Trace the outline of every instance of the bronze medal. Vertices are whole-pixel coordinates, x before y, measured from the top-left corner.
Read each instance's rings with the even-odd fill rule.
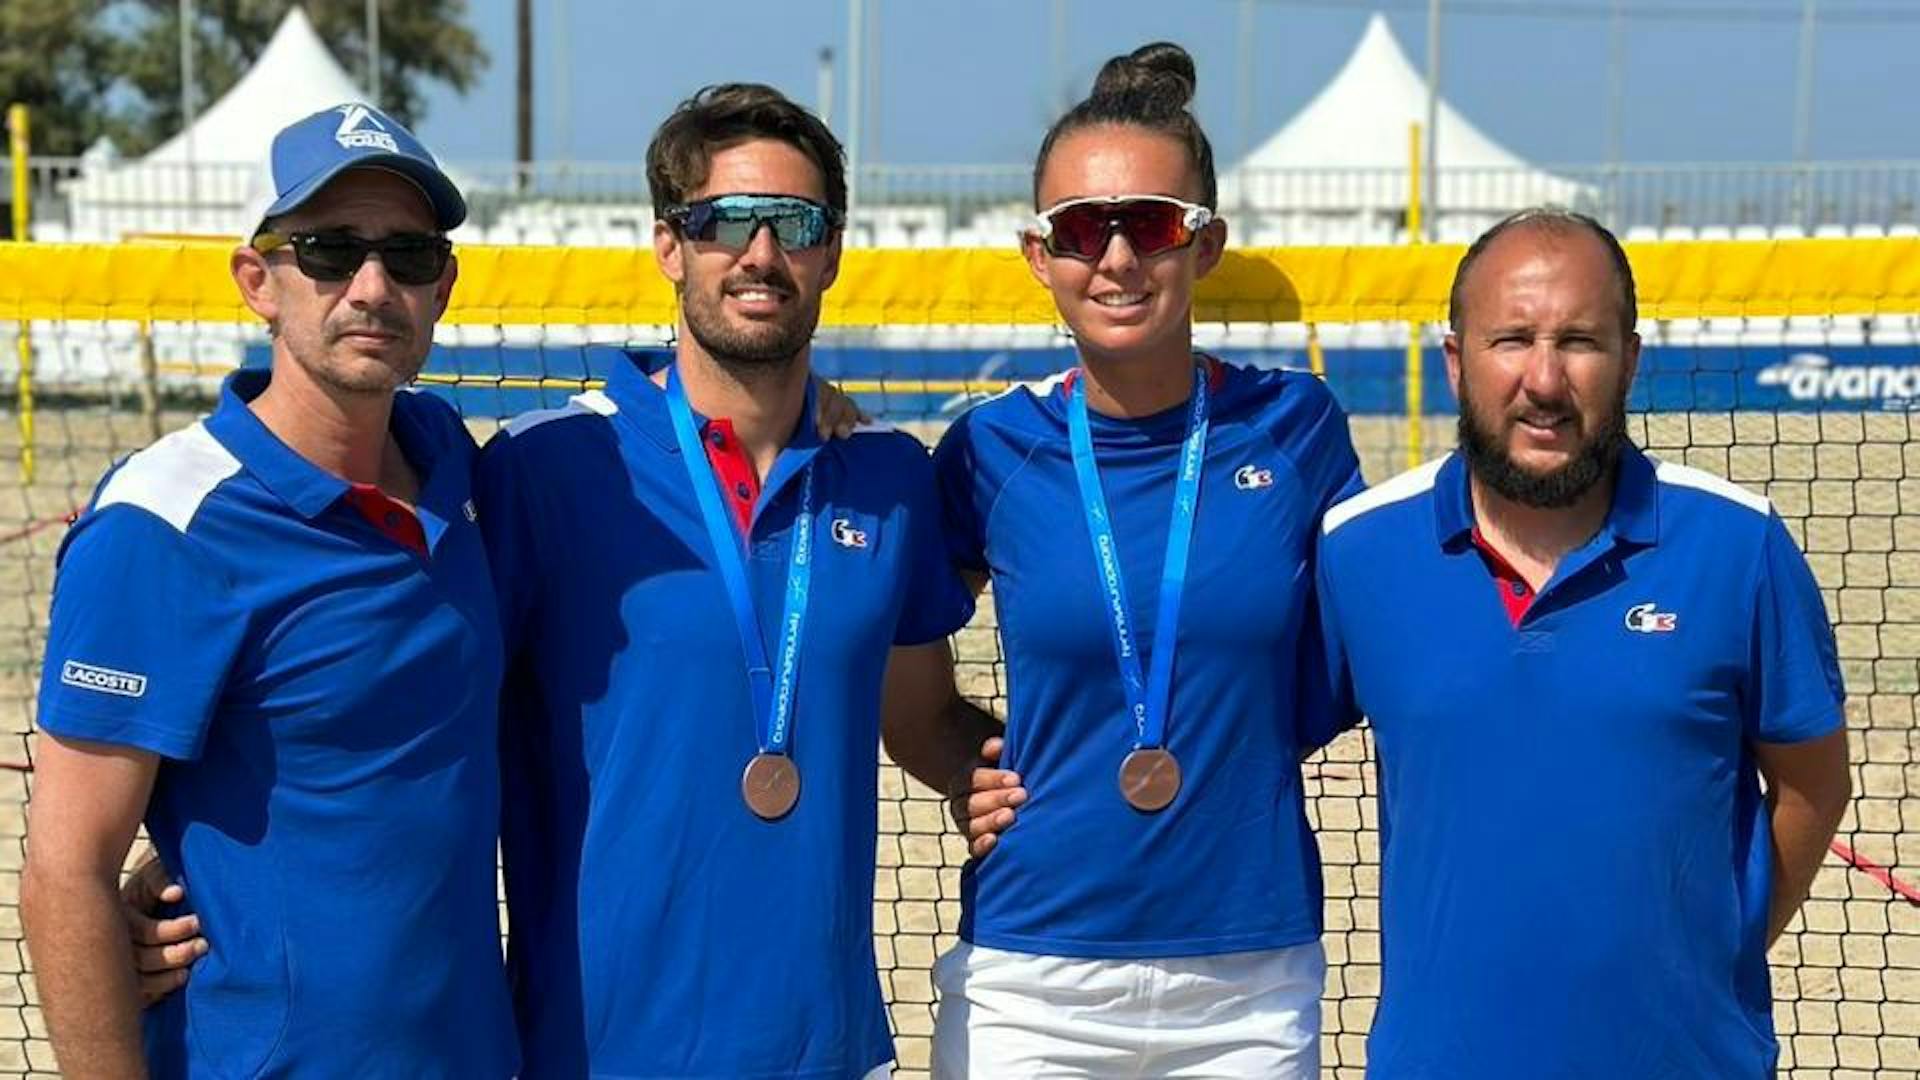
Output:
[[[1176,758],[1164,748],[1137,748],[1123,758],[1118,775],[1118,785],[1125,800],[1136,809],[1145,812],[1161,811],[1175,799],[1181,787],[1181,772]]]
[[[792,759],[786,755],[762,752],[750,759],[742,774],[741,787],[744,800],[753,814],[767,821],[775,821],[787,815],[796,804],[800,793],[800,775]]]

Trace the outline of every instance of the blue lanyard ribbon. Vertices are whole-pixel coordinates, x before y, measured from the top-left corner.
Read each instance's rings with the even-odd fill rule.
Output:
[[[1205,364],[1196,366],[1187,431],[1183,441],[1161,581],[1150,677],[1143,680],[1111,518],[1102,488],[1092,442],[1083,370],[1072,382],[1068,413],[1073,462],[1097,565],[1105,592],[1105,606],[1131,718],[1135,725],[1136,747],[1158,748],[1164,744],[1170,701],[1174,654],[1209,425],[1207,371]]]
[[[697,432],[693,414],[675,368],[668,369],[666,395],[676,439],[714,549],[745,656],[755,709],[759,750],[764,753],[786,754],[790,743],[801,636],[808,600],[811,567],[813,471],[810,463],[803,472],[800,501],[792,527],[792,538],[777,667],[769,666],[748,581],[744,542],[720,499],[717,484]]]

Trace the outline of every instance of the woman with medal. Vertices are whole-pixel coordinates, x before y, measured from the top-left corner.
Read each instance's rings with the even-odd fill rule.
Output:
[[[1033,275],[1051,291],[1079,352],[1075,370],[983,403],[956,420],[935,452],[953,554],[962,571],[993,583],[1011,696],[1003,747],[990,745],[985,767],[962,772],[955,814],[970,825],[974,858],[963,872],[961,943],[938,963],[935,1077],[1078,1076],[1316,1077],[1323,970],[1321,872],[1304,811],[1298,761],[1319,730],[1310,591],[1313,542],[1322,510],[1362,486],[1344,415],[1322,383],[1305,373],[1235,367],[1194,351],[1190,312],[1196,282],[1219,265],[1225,244],[1210,145],[1188,107],[1196,80],[1191,58],[1176,45],[1153,44],[1107,62],[1088,97],[1056,122],[1041,145],[1035,172],[1036,217],[1023,245]]]

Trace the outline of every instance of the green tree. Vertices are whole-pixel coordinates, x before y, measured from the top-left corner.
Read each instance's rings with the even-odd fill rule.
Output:
[[[467,0],[384,0],[379,9],[383,107],[411,126],[421,117],[424,81],[435,80],[465,92],[485,67],[489,57],[466,22]],[[115,126],[124,151],[137,154],[181,128],[178,0],[138,0],[130,5],[139,14],[121,40],[115,67],[137,103],[122,112]],[[194,29],[196,78],[202,108],[235,83],[264,48],[295,0],[196,0]],[[365,81],[367,47],[364,0],[303,0],[302,5],[322,40],[357,79]]]
[[[97,0],[0,0],[0,108],[13,103],[27,104],[32,111],[32,141],[36,154],[77,155],[110,127],[102,107],[114,78],[109,74],[116,43],[102,28]]]
[[[141,154],[182,129],[178,0],[0,0],[0,105],[21,101],[33,108],[33,146],[37,154],[76,155],[101,134],[111,135],[125,154]],[[422,117],[424,83],[436,80],[462,92],[470,88],[489,60],[467,21],[467,0],[383,0],[380,11],[382,105],[411,126]],[[295,0],[196,0],[194,33],[197,104],[204,109],[232,86],[263,50]],[[339,61],[364,84],[367,50],[364,0],[303,0],[301,5]]]

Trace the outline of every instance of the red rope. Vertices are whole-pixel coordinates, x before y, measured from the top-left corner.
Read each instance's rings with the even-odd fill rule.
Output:
[[[1830,845],[1832,851],[1853,868],[1871,877],[1910,903],[1920,907],[1920,890],[1896,876],[1889,870],[1863,857],[1837,838]]]
[[[21,528],[5,534],[0,534],[0,545],[15,542],[57,525],[72,523],[81,508],[76,506],[66,514],[61,516],[34,521]]]

